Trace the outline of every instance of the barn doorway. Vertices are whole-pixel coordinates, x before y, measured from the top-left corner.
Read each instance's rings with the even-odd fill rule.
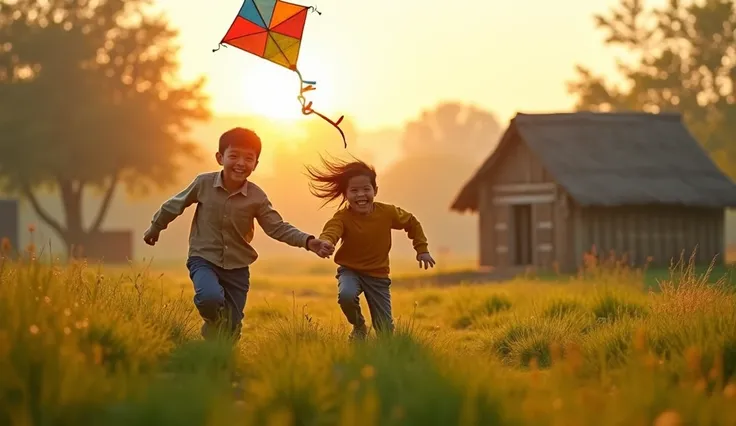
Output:
[[[532,209],[531,205],[516,205],[512,206],[512,210],[514,227],[514,244],[513,263],[517,266],[524,266],[532,264],[532,222],[531,215]]]

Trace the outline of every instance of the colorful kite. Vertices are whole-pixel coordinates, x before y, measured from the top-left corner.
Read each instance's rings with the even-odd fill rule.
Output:
[[[342,116],[335,122],[311,108],[312,102],[306,103],[303,93],[315,89],[316,81],[305,81],[297,67],[304,28],[308,11],[312,10],[322,14],[313,7],[307,7],[279,0],[245,0],[238,14],[220,43],[220,46],[233,46],[296,72],[300,80],[300,90],[298,98],[304,115],[316,114],[334,126],[341,134],[345,147],[347,147],[344,133],[339,126],[344,117]]]

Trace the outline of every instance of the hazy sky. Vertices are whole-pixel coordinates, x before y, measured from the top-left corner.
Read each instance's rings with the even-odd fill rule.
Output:
[[[462,100],[493,111],[505,122],[518,111],[533,112],[568,110],[573,104],[573,98],[566,93],[565,82],[574,77],[574,66],[578,62],[611,75],[614,69],[614,51],[601,45],[604,35],[594,29],[592,14],[605,11],[618,0],[522,0],[506,1],[484,0],[423,1],[419,0],[323,0],[310,4],[303,0],[296,3],[316,6],[323,14],[309,13],[298,65],[305,79],[317,81],[318,90],[309,94],[315,109],[353,117],[361,129],[398,125],[442,100]],[[217,6],[206,7],[202,1],[158,0],[180,32],[182,71],[186,79],[203,73],[208,77],[215,113],[255,113],[300,117],[299,103],[296,99],[299,83],[295,74],[272,63],[231,47],[212,52],[227,30],[242,4],[242,0],[217,0]]]

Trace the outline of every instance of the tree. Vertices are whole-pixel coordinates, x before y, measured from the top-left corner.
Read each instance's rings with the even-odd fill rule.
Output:
[[[70,248],[84,243],[87,236],[100,230],[114,195],[121,184],[134,196],[175,182],[181,156],[195,156],[195,145],[184,137],[190,121],[210,118],[202,90],[204,78],[189,84],[177,81],[177,47],[172,43],[178,32],[170,28],[165,18],[149,13],[149,0],[50,0],[43,2],[32,0],[16,0],[0,4],[0,76],[0,170],[6,191],[14,191],[28,200],[40,218],[51,227]],[[63,221],[53,217],[40,205],[36,192],[45,188],[58,191],[65,212]],[[86,189],[101,191],[102,197],[99,210],[89,226],[85,226],[82,214],[82,200]]]
[[[419,118],[406,124],[402,140],[403,150],[402,156],[383,176],[379,176],[379,198],[396,203],[415,213],[425,228],[434,247],[443,246],[459,251],[474,252],[477,230],[475,219],[451,213],[448,209],[457,193],[472,174],[490,154],[496,145],[501,134],[501,126],[493,114],[475,107],[453,102],[439,104],[434,110],[423,112]]]
[[[736,2],[732,0],[704,0],[697,3],[671,0],[661,9],[644,10],[641,0],[621,0],[620,4],[606,15],[595,15],[596,26],[607,33],[606,44],[625,48],[634,59],[630,65],[618,60],[618,71],[624,82],[616,86],[582,66],[577,67],[579,80],[568,84],[569,91],[577,96],[577,108],[598,111],[625,110],[642,110],[651,112],[676,111],[681,113],[686,124],[719,166],[734,178],[736,175],[736,48]]]

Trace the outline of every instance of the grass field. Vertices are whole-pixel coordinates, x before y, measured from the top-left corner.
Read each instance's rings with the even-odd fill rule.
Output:
[[[656,276],[623,268],[612,270],[594,267],[579,276],[554,280],[529,277],[498,284],[392,289],[398,331],[392,338],[372,337],[364,343],[347,342],[348,327],[337,306],[333,267],[313,267],[311,273],[269,274],[254,271],[242,339],[237,346],[201,341],[190,283],[183,267],[99,267],[82,264],[45,265],[29,260],[14,262],[5,260],[0,271],[0,424],[28,425],[500,425],[736,425],[736,287],[729,271],[719,270],[708,276],[683,267]]]

